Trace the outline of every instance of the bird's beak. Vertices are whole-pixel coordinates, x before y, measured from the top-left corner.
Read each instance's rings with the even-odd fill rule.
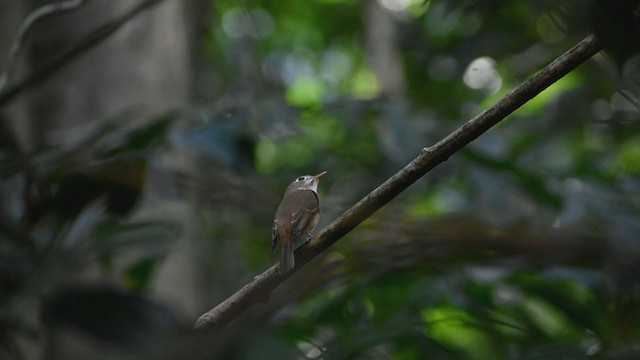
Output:
[[[322,178],[326,173],[327,175],[327,171],[324,171],[320,173],[314,176],[314,177],[316,180],[320,180],[320,178]]]

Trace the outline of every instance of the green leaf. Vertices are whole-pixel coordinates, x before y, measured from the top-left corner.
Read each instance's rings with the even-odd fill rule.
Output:
[[[134,249],[142,253],[147,257],[162,257],[168,252],[170,244],[179,236],[180,230],[179,225],[167,221],[127,223],[112,219],[101,224],[96,230],[95,245],[100,259],[107,262],[113,257],[125,251]]]
[[[425,323],[425,334],[446,347],[457,350],[464,354],[468,359],[483,359],[498,358],[487,335],[478,329],[474,324],[475,320],[474,317],[462,309],[450,306],[442,306],[422,311],[421,316]]]
[[[173,113],[134,129],[123,132],[116,131],[101,139],[101,143],[97,145],[100,150],[101,147],[101,156],[104,158],[112,157],[116,155],[135,152],[139,152],[150,148],[165,136],[175,117]]]
[[[128,288],[138,293],[144,291],[150,283],[154,271],[160,260],[156,258],[147,258],[129,267],[126,271],[124,276],[125,278],[125,283]]]

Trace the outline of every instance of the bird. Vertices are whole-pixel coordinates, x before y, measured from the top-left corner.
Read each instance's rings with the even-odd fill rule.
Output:
[[[272,229],[272,254],[274,254],[277,243],[281,241],[282,251],[278,270],[280,274],[284,274],[291,270],[295,266],[294,249],[294,244],[304,241],[309,241],[311,237],[311,232],[317,225],[320,219],[320,206],[318,194],[318,185],[320,180],[328,171],[324,171],[314,176],[310,175],[305,175],[297,177],[287,188],[280,204],[276,212]]]

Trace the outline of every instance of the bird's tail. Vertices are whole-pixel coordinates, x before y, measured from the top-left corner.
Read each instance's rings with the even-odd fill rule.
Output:
[[[282,252],[281,256],[281,260],[279,266],[279,273],[284,274],[294,268],[295,262],[293,247],[293,242],[283,242]]]

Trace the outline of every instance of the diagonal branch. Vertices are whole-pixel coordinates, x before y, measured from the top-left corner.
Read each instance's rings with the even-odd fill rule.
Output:
[[[211,326],[224,326],[251,306],[264,298],[295,271],[317,256],[412,184],[429,171],[475,139],[555,82],[597,53],[602,48],[593,36],[589,36],[506,95],[493,106],[467,122],[436,144],[428,148],[424,148],[418,156],[402,169],[362,199],[324,229],[308,245],[296,250],[296,266],[293,271],[283,275],[278,274],[277,265],[272,266],[234,294],[201,316],[197,321],[194,328],[199,329]]]
[[[106,39],[128,22],[144,11],[166,0],[147,0],[139,3],[120,16],[100,26],[82,38],[70,47],[56,55],[16,84],[3,88],[0,92],[0,105],[1,105],[11,100],[25,89],[38,84],[45,80],[59,69],[68,63],[100,43]]]
[[[5,70],[0,76],[0,91],[4,88],[9,81],[14,65],[17,61],[20,53],[23,48],[24,41],[30,30],[34,28],[36,24],[51,16],[71,11],[78,8],[83,5],[86,4],[87,0],[68,0],[49,4],[45,4],[31,12],[22,23],[15,39],[10,48]]]

